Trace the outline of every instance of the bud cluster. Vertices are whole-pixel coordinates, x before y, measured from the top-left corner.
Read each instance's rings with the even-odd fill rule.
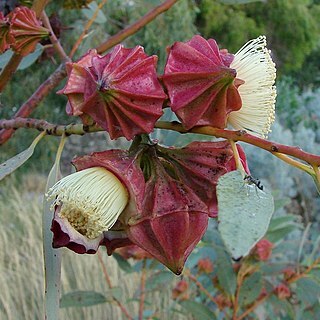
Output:
[[[37,43],[42,39],[48,37],[50,33],[48,29],[44,28],[39,20],[38,20],[34,11],[26,7],[20,6],[22,7],[17,7],[11,12],[7,15],[5,17],[1,11],[0,14],[0,54],[10,48],[15,52],[23,56],[26,56],[35,50]]]

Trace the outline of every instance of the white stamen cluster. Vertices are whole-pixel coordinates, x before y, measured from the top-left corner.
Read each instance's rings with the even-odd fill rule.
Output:
[[[61,205],[59,215],[63,218],[67,219],[74,229],[89,239],[93,239],[99,236],[103,231],[107,231],[112,227],[127,204],[128,200],[128,192],[121,182],[114,174],[103,168],[99,167],[93,167],[77,172],[65,177],[59,181],[51,188],[46,196],[49,199],[54,199],[52,207]]]
[[[251,40],[244,45],[235,55],[234,59],[230,66],[237,71],[237,78],[245,81],[245,83],[239,86],[238,90],[242,100],[242,108],[238,111],[231,112],[228,118],[228,122],[236,129],[242,129],[247,130],[260,137],[266,137],[270,131],[270,128],[275,119],[276,86],[274,86],[276,75],[276,67],[270,56],[270,52],[266,47],[266,36],[261,36],[256,39]]]

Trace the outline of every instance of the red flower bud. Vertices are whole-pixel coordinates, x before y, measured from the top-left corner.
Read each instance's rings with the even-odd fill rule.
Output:
[[[8,48],[9,50],[10,44],[11,44],[13,39],[12,38],[10,35],[9,31],[10,25],[8,16],[5,17],[1,11],[0,12],[0,54],[1,54],[7,50]]]
[[[233,60],[233,56],[225,51],[220,51],[216,42],[212,39],[206,40],[200,36],[196,35],[189,41],[185,43],[180,42],[176,42],[170,49],[163,77],[163,80],[168,92],[172,109],[177,115],[186,129],[190,129],[195,126],[206,125],[221,128],[225,128],[227,123],[227,116],[231,111],[235,111],[240,109],[242,105],[240,96],[237,89],[244,81],[236,78],[236,70],[230,68],[230,64]]]
[[[204,273],[208,274],[212,272],[213,272],[213,265],[212,261],[208,258],[204,258],[206,259],[200,259],[197,264],[199,273]]]
[[[280,300],[284,300],[290,297],[291,296],[291,292],[289,287],[286,284],[282,283],[281,283],[274,289],[274,293],[277,295]]]
[[[189,297],[188,289],[189,287],[189,283],[184,280],[180,280],[173,289],[172,292],[172,299],[175,300],[179,299],[180,301],[185,300],[187,300]]]
[[[256,245],[254,251],[257,256],[259,260],[264,261],[268,261],[272,254],[273,243],[266,239],[261,239]]]
[[[94,49],[90,51],[78,61],[67,65],[67,69],[69,77],[66,86],[59,92],[68,96],[69,102],[67,109],[68,114],[81,116],[84,123],[94,120],[99,125],[109,132],[111,138],[114,139],[123,136],[129,140],[138,134],[151,132],[154,128],[155,123],[162,114],[162,106],[166,96],[157,78],[155,66],[156,68],[157,56],[147,56],[141,46],[126,50],[122,45],[117,45],[112,51],[104,56],[98,55]]]
[[[49,35],[49,30],[41,26],[41,23],[37,20],[36,15],[34,11],[26,7],[16,7],[12,14],[11,20],[10,35],[15,39],[11,46],[14,51],[24,56],[25,56],[34,51],[38,42]]]
[[[207,207],[194,193],[189,187],[171,177],[167,172],[164,167],[168,163],[163,163],[157,158],[152,158],[150,164],[153,172],[146,184],[145,195],[142,211],[132,215],[124,215],[126,221],[128,237],[136,244],[148,252],[155,258],[165,265],[175,273],[180,274],[187,258],[193,249],[202,237],[206,230],[208,222],[208,211]]]
[[[166,155],[168,160],[172,162],[181,181],[193,190],[193,191],[202,201],[206,203],[209,208],[209,213],[210,217],[216,217],[218,212],[216,192],[216,188],[219,177],[230,171],[236,170],[236,167],[231,146],[228,142],[221,141],[219,142],[193,142],[182,148],[167,148],[159,147],[159,150]],[[249,175],[249,170],[246,162],[246,158],[243,150],[241,146],[237,145],[240,157],[245,169]]]

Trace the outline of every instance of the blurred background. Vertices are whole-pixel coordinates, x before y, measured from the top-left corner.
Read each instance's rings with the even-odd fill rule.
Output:
[[[166,47],[177,41],[187,41],[195,34],[200,34],[206,38],[215,38],[221,48],[226,48],[233,54],[249,40],[263,34],[267,36],[268,46],[277,65],[277,92],[276,121],[269,139],[285,144],[298,146],[310,152],[320,155],[320,0],[266,0],[262,1],[238,0],[181,0],[170,9],[123,43],[129,48],[141,44],[149,55],[154,54],[159,56],[158,73],[162,73],[166,58]],[[45,137],[40,143],[31,159],[10,177],[0,183],[0,236],[2,248],[0,252],[0,319],[42,319],[42,295],[43,287],[41,225],[41,203],[46,177],[53,163],[59,139],[55,137]],[[320,201],[311,177],[283,163],[278,159],[259,149],[244,145],[252,175],[260,179],[265,186],[273,191],[278,207],[275,216],[292,215],[301,226],[284,234],[287,243],[296,243],[303,235],[306,239],[305,254],[319,249],[320,215]],[[0,97],[0,118],[9,119],[42,82],[60,65],[47,42],[42,44],[41,52],[32,60],[32,66],[18,71]],[[161,2],[157,0],[111,0],[101,9],[78,52],[77,57],[130,24]],[[83,29],[84,25],[92,15],[99,1],[54,0],[50,2],[47,9],[53,28],[68,53]],[[77,289],[103,291],[103,273],[97,257],[76,256],[70,252],[64,252],[62,283],[64,292]],[[74,156],[98,150],[127,147],[129,143],[124,140],[111,141],[105,133],[97,133],[81,137],[73,136],[68,139],[63,156],[63,173],[72,171],[70,161]],[[31,116],[35,118],[43,118],[50,122],[64,124],[78,121],[69,117],[65,113],[66,97],[57,95],[54,91],[43,101]],[[121,314],[116,306],[104,305],[89,308],[63,309],[62,319],[121,319]],[[0,147],[0,162],[10,158],[30,145],[38,132],[22,129],[15,133],[12,139]],[[136,291],[138,278],[119,269],[115,260],[103,254],[103,259],[110,271],[114,285],[120,285],[128,296]],[[161,144],[182,146],[191,141],[194,136],[156,131],[153,135]],[[159,297],[159,292],[151,292],[150,296],[160,309],[170,301],[170,288]],[[0,10],[7,13],[20,3],[25,4],[33,1],[0,1]],[[293,246],[279,252],[294,261],[296,252]],[[177,315],[175,319],[189,319],[187,315]],[[134,299],[131,300],[132,310],[137,310]],[[172,120],[171,114],[165,114],[164,119]],[[198,135],[197,139],[208,140],[208,137]],[[109,307],[110,317],[104,317]],[[0,67],[4,59],[0,55]]]

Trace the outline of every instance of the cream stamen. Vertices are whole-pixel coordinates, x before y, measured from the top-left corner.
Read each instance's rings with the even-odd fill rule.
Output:
[[[230,66],[237,71],[237,78],[245,81],[245,83],[239,86],[238,90],[242,100],[242,108],[238,111],[231,112],[228,118],[228,122],[236,129],[244,129],[249,131],[258,136],[265,137],[271,131],[270,128],[275,119],[276,86],[274,86],[276,75],[276,70],[275,65],[270,56],[270,52],[266,47],[266,36],[261,36],[256,39],[251,40],[247,43],[236,53],[233,61]]]
[[[59,214],[62,218],[66,218],[73,228],[83,235],[90,239],[98,237],[102,232],[110,229],[114,224],[124,209],[128,201],[128,192],[121,182],[114,174],[103,168],[99,167],[93,167],[72,174],[60,180],[51,188],[46,196],[49,199],[55,199],[51,207],[61,206]]]

